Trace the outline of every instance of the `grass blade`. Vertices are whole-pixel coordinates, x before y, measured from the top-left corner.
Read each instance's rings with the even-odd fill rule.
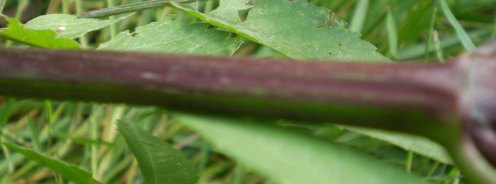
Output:
[[[369,0],[359,0],[356,6],[349,30],[359,33],[361,32],[367,15],[368,10]]]
[[[10,149],[15,151],[44,166],[52,170],[63,177],[75,183],[82,184],[95,184],[100,183],[91,177],[90,173],[74,165],[66,163],[66,162],[52,158],[29,149],[13,144],[5,142],[0,142],[5,146]]]
[[[467,51],[473,51],[477,50],[475,45],[470,38],[456,18],[451,11],[446,1],[444,0],[438,0],[439,5],[441,10],[455,30],[462,44]]]

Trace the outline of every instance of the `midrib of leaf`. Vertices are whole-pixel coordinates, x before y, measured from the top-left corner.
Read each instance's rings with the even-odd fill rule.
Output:
[[[179,151],[174,149],[171,145],[153,136],[149,133],[129,123],[121,121],[117,125],[121,134],[124,138],[128,146],[137,160],[145,180],[150,184],[155,184],[172,182],[179,184],[191,184],[196,182],[197,178],[197,171],[193,164]]]
[[[145,150],[146,160],[142,160],[145,161],[146,161],[149,166],[151,167],[154,174],[152,176],[151,181],[149,181],[147,182],[153,183],[157,183],[157,175],[158,173],[156,168],[154,164],[151,163],[153,163],[153,159],[151,155],[149,150],[147,148],[143,148],[147,150]],[[135,137],[133,138],[129,138],[125,139],[128,140],[125,142],[130,142],[128,141],[130,140],[134,140],[138,139],[138,141],[140,137],[134,128],[124,128],[129,135],[128,134],[127,136],[131,137]],[[127,133],[122,133],[125,135],[126,137],[126,134]],[[121,130],[122,132],[122,127]],[[142,159],[144,158],[139,158]],[[122,123],[121,121],[120,123]],[[128,124],[127,126],[129,126]],[[131,143],[127,143],[129,144]]]

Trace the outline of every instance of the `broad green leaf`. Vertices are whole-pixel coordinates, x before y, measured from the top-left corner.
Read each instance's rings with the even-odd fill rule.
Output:
[[[415,184],[427,182],[420,178],[406,173],[400,169],[343,146],[332,144],[319,139],[285,129],[271,126],[267,123],[261,124],[249,121],[235,120],[224,118],[201,116],[196,116],[185,114],[174,114],[174,117],[186,126],[196,130],[202,137],[211,142],[214,147],[242,164],[265,176],[270,180],[276,183],[292,184],[310,183],[314,184],[327,183],[353,184],[357,183],[378,184],[395,184],[400,183],[405,184],[410,183]]]
[[[346,127],[348,129],[361,134],[387,142],[402,148],[406,150],[415,152],[416,153],[441,162],[447,164],[452,164],[451,158],[444,148],[438,144],[426,138],[410,135],[391,132],[387,132],[378,130],[374,130],[362,128]]]
[[[101,183],[92,178],[90,173],[76,166],[47,156],[29,149],[13,144],[5,142],[0,142],[2,144],[8,148],[15,151],[44,166],[52,170],[58,174],[74,183],[83,184],[92,184]]]
[[[142,173],[145,179],[148,184],[172,183],[177,184],[192,184],[196,183],[198,176],[197,170],[193,164],[179,151],[174,149],[171,145],[157,138],[152,136],[147,132],[136,127],[131,124],[120,121],[118,125],[119,130],[138,162]]]
[[[342,60],[385,61],[389,59],[376,52],[376,48],[371,44],[365,41],[359,39],[359,35],[344,28],[334,20],[329,20],[330,14],[330,10],[325,8],[318,7],[308,3],[304,0],[273,0],[269,1],[265,0],[220,0],[220,6],[209,14],[199,12],[193,8],[175,3],[171,3],[176,7],[215,26],[221,27],[236,33],[241,36],[256,42],[270,47],[292,58],[301,59]],[[247,14],[246,18],[242,15]]]
[[[56,32],[51,30],[35,30],[26,28],[17,20],[12,18],[4,17],[8,22],[8,27],[4,29],[0,30],[0,36],[2,38],[19,42],[29,45],[44,48],[55,48],[68,49],[79,48],[79,44],[73,40],[68,39],[64,38],[56,38]]]
[[[61,14],[50,14],[37,17],[29,21],[24,26],[29,29],[40,30],[52,30],[57,32],[57,38],[67,38],[72,39],[80,37],[89,32],[96,30],[101,29],[126,18],[127,16],[122,17],[118,19],[112,20],[104,20],[88,18],[79,18],[75,15]]]
[[[178,53],[185,54],[218,55],[232,55],[239,47],[242,42],[240,39],[234,38],[231,37],[230,33],[214,29],[210,29],[208,24],[191,22],[191,20],[175,20],[172,16],[168,16],[163,20],[156,22],[137,28],[136,32],[133,35],[126,31],[119,34],[114,38],[108,42],[101,45],[99,49],[108,50],[126,50],[152,52]]]

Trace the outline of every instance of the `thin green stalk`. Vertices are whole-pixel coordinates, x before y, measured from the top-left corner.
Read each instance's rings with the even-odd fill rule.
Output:
[[[0,113],[0,128],[3,128],[8,122],[9,117],[13,109],[13,107],[16,101],[15,98],[8,98],[6,102],[4,107]],[[0,130],[0,134],[1,136],[1,132]]]
[[[4,13],[3,12],[3,10],[5,6],[6,0],[0,0],[0,14]]]
[[[411,173],[412,169],[413,161],[414,157],[414,153],[412,151],[408,151],[406,162],[406,171],[409,173]]]
[[[242,184],[243,178],[244,177],[246,173],[244,167],[240,165],[236,165],[235,169],[235,173],[233,178],[231,182],[229,183],[234,184]]]
[[[435,48],[435,51],[437,59],[439,62],[444,63],[445,61],[442,50],[438,32],[435,29],[433,32],[433,36],[432,36]]]
[[[58,10],[58,3],[56,3],[60,1],[54,0],[50,0],[50,1],[47,8],[46,14],[56,13]]]
[[[87,35],[82,35],[79,39],[79,41],[81,45],[82,48],[88,48],[88,40],[86,36]],[[81,14],[83,11],[83,4],[82,0],[78,0],[74,1],[76,2],[76,12],[77,14]]]
[[[10,162],[10,152],[9,150],[5,145],[1,144],[2,148],[3,156],[4,154],[6,161],[7,159],[8,165],[8,173],[13,173],[14,171],[14,166],[12,162]],[[4,136],[0,136],[0,141],[4,142],[5,141],[3,137]]]
[[[121,14],[138,11],[148,9],[159,7],[163,6],[170,3],[188,3],[196,1],[197,0],[154,0],[150,1],[146,1],[135,3],[118,6],[115,6],[104,9],[101,9],[78,15],[78,17],[85,18],[93,18],[108,17],[108,16]]]
[[[50,100],[45,100],[44,103],[45,110],[45,114],[49,124],[52,125],[53,122],[54,124],[54,120],[53,111],[52,105]]]
[[[475,45],[470,38],[463,28],[454,15],[451,11],[446,1],[444,0],[438,0],[439,5],[441,10],[444,14],[448,20],[448,22],[452,25],[456,32],[462,44],[466,50],[471,52],[476,50],[476,46]]]
[[[112,23],[113,22],[110,26],[110,38],[114,38],[117,33],[116,22],[115,24],[115,18],[114,16],[110,16],[109,19]],[[106,0],[108,9],[112,9],[114,6],[113,0]]]
[[[15,18],[19,20],[24,12],[24,11],[27,7],[29,3],[29,0],[20,0],[18,3],[17,9],[15,14]]]
[[[496,16],[495,16],[493,30],[492,38],[493,36],[493,38],[496,37]]]
[[[426,177],[429,178],[431,178],[434,174],[440,165],[440,163],[441,162],[437,161],[435,163],[431,168],[428,173]]]
[[[389,54],[393,57],[391,58],[395,58],[397,57],[398,47],[398,36],[397,32],[396,23],[394,16],[390,8],[388,8],[386,24],[386,30],[388,30],[389,51]]]
[[[92,111],[92,115],[89,120],[89,130],[90,138],[93,140],[98,140],[98,126],[99,124],[96,117],[101,113],[103,109],[96,105],[95,104]],[[91,154],[90,158],[91,162],[91,172],[93,177],[97,179],[101,179],[100,178],[96,178],[98,174],[99,157],[98,152],[98,145],[92,144],[90,148],[91,150]]]
[[[361,33],[362,29],[364,25],[365,19],[367,15],[368,9],[368,7],[370,0],[359,0],[354,11],[354,12],[350,27],[349,28],[350,30],[359,33]]]
[[[62,13],[65,14],[69,14],[70,4],[70,0],[62,0]]]
[[[427,60],[428,56],[429,57],[432,44],[433,44],[433,35],[435,30],[435,26],[437,14],[437,7],[435,6],[433,6],[432,14],[431,19],[429,25],[429,31],[427,41],[425,45],[425,59]]]

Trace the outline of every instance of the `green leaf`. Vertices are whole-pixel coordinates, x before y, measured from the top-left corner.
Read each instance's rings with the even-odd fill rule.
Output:
[[[59,174],[63,177],[75,183],[84,184],[92,184],[101,183],[93,179],[90,173],[76,166],[44,155],[36,152],[30,149],[24,148],[20,146],[5,142],[0,142],[1,143],[10,149],[15,151],[27,157],[31,160],[35,161]]]
[[[75,15],[61,14],[49,14],[34,18],[25,24],[25,28],[36,30],[52,30],[57,32],[57,38],[67,38],[72,39],[80,37],[89,32],[96,30],[101,29],[119,21],[123,20],[129,16],[124,16],[120,18],[113,20],[103,20],[88,18],[79,18]]]
[[[163,141],[136,127],[131,124],[120,121],[118,125],[119,130],[138,162],[142,173],[147,183],[152,184],[166,183],[183,184],[195,184],[198,178],[198,172],[194,165],[179,151],[174,149],[171,145]]]
[[[176,7],[198,18],[215,26],[221,27],[236,33],[241,36],[256,42],[270,47],[292,58],[299,59],[347,60],[380,61],[385,61],[389,59],[376,52],[376,48],[371,44],[365,41],[359,39],[359,35],[344,28],[334,21],[329,20],[330,14],[330,10],[307,3],[305,0],[273,0],[269,1],[265,0],[221,0],[218,8],[207,14],[199,12],[193,8],[175,3],[171,3]]]
[[[79,44],[73,40],[68,39],[64,38],[56,38],[56,34],[55,31],[49,30],[34,30],[25,28],[18,20],[12,18],[4,17],[8,22],[8,28],[0,30],[0,36],[4,39],[11,40],[23,43],[29,45],[44,48],[53,48],[70,49],[79,48]]]
[[[108,50],[126,50],[152,52],[159,52],[185,54],[218,55],[231,55],[238,49],[242,42],[240,39],[235,38],[231,38],[230,33],[214,29],[210,29],[208,24],[191,22],[190,20],[175,20],[172,16],[168,16],[160,21],[149,24],[138,28],[134,34],[129,34],[129,32],[121,32],[114,38],[108,42],[100,45],[99,49]]]
[[[211,142],[214,147],[242,164],[247,166],[276,183],[294,184],[307,183],[317,184],[322,183],[352,183],[385,184],[410,183],[415,184],[427,182],[419,177],[408,174],[400,169],[384,163],[369,156],[340,145],[331,144],[322,140],[278,127],[270,126],[269,123],[258,124],[248,120],[243,121],[239,119],[234,120],[226,118],[199,116],[184,114],[174,114],[174,118],[178,119],[182,124],[199,132],[202,137]]]
[[[410,135],[391,132],[387,132],[378,130],[374,130],[362,128],[346,127],[348,129],[361,134],[387,142],[402,148],[406,150],[415,152],[416,153],[441,162],[447,164],[451,164],[453,163],[449,155],[443,147],[436,143],[426,138]]]

